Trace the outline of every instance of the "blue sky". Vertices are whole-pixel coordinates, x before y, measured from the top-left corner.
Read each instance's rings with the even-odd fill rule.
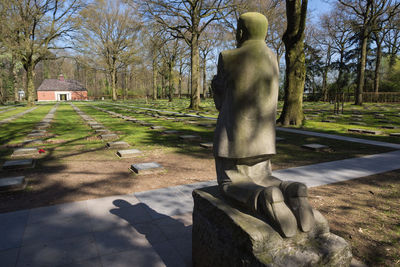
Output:
[[[318,20],[319,16],[324,13],[328,12],[331,8],[330,4],[326,2],[335,2],[332,0],[309,0],[308,5],[309,15],[310,13],[311,18],[313,21]]]

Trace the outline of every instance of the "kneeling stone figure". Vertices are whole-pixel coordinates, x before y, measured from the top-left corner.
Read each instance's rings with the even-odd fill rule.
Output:
[[[213,77],[212,86],[216,108],[220,111],[214,136],[214,154],[219,188],[223,195],[235,203],[261,216],[284,237],[290,237],[295,235],[298,229],[304,232],[310,231],[314,225],[314,215],[307,198],[307,188],[303,183],[282,181],[272,176],[270,159],[276,153],[275,142],[275,127],[278,93],[279,70],[275,54],[268,48],[265,42],[268,25],[266,17],[259,13],[249,12],[240,16],[237,29],[237,48],[221,52],[219,56],[217,75]]]

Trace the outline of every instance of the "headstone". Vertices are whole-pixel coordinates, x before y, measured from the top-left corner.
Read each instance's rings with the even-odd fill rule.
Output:
[[[160,172],[164,170],[162,166],[159,164],[154,162],[150,162],[148,163],[144,163],[132,164],[130,170],[137,174],[147,174]]]
[[[26,156],[37,155],[38,153],[38,148],[19,148],[14,150],[12,155],[13,157],[22,156]]]
[[[140,125],[145,126],[153,126],[153,124],[151,123],[145,122],[141,122]]]
[[[4,178],[0,178],[0,191],[8,191],[23,190],[26,186],[27,183],[24,176],[20,176],[16,177],[12,177]]]
[[[388,135],[396,137],[400,137],[400,133],[391,133]]]
[[[35,164],[35,161],[32,159],[23,159],[19,160],[10,160],[5,162],[2,167],[4,171],[5,170],[14,170],[25,169],[34,168]]]
[[[356,125],[366,125],[366,123],[362,122],[351,122],[351,124]]]
[[[114,134],[104,134],[100,135],[100,138],[103,140],[113,140],[118,138],[118,135]]]
[[[328,222],[317,210],[313,210],[315,219],[315,226],[311,231],[306,233],[298,231],[293,238],[283,238],[266,222],[240,209],[233,206],[225,200],[217,186],[193,190],[194,203],[192,237],[192,255],[193,265],[198,267],[213,266],[223,267],[238,266],[278,267],[297,266],[349,266],[352,258],[351,249],[349,245],[344,239],[329,232]]]
[[[108,148],[113,149],[115,149],[126,148],[130,146],[127,142],[121,141],[117,141],[113,142],[109,142],[106,144]]]
[[[200,146],[207,149],[213,149],[213,143],[211,142],[207,142],[209,143],[200,143]]]
[[[324,122],[329,123],[333,123],[336,121],[330,120],[325,120],[327,119],[321,121]]]
[[[330,148],[329,147],[325,145],[317,144],[305,144],[301,146],[304,148],[309,149],[315,151],[325,151]]]
[[[201,139],[201,137],[197,135],[182,135],[178,137],[180,138],[178,139],[186,141],[199,140]]]
[[[116,153],[118,157],[123,158],[129,158],[137,156],[143,152],[137,149],[128,149],[126,150],[120,150],[116,152],[118,153]]]
[[[283,141],[287,139],[280,137],[276,137],[276,142]]]

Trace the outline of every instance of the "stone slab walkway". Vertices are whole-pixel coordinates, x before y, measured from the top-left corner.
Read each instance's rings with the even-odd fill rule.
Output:
[[[1,266],[138,266],[191,266],[191,233],[193,201],[191,195],[192,189],[216,185],[216,180],[199,183],[165,188],[132,194],[95,199],[53,206],[0,214],[0,260]],[[304,182],[311,187],[365,176],[397,169],[400,169],[400,150],[387,153],[293,168],[273,172],[275,176],[285,180],[295,179]]]

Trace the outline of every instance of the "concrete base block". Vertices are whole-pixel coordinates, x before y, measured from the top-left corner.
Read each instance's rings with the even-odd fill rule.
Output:
[[[349,266],[352,258],[350,246],[344,239],[329,232],[328,222],[318,211],[314,210],[316,225],[309,233],[299,232],[292,238],[283,238],[267,223],[262,219],[234,207],[221,196],[217,186],[212,186],[193,191],[194,202],[192,240],[192,258],[194,267],[217,266],[221,267],[240,266],[268,266],[272,267],[301,266]]]

